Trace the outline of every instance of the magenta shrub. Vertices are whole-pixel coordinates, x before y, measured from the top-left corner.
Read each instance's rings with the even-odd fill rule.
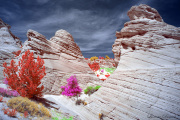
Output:
[[[9,90],[2,88],[0,88],[0,94],[4,96],[12,96],[16,97],[20,95],[19,94],[17,91],[13,90]]]
[[[76,75],[73,75],[75,76],[71,76],[68,80],[67,78],[67,85],[65,86],[61,86],[62,91],[62,95],[71,96],[76,96],[82,92],[82,88],[81,90],[80,86],[78,86],[78,81],[77,83]]]
[[[8,85],[8,82],[6,78],[5,77],[3,83]]]

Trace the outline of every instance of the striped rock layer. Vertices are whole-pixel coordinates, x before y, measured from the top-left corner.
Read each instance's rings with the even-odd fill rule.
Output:
[[[147,14],[154,16],[158,15],[156,10],[146,5],[140,5],[138,6],[133,6],[128,12],[129,16],[132,20],[124,24],[124,28],[121,29],[121,31],[116,33],[117,38],[114,43],[112,51],[114,52],[117,68],[113,74],[103,83],[101,88],[87,99],[88,105],[81,108],[80,116],[84,120],[99,120],[99,113],[102,113],[104,115],[103,120],[155,120],[169,119],[176,120],[180,119],[180,28],[170,25],[166,24],[160,17],[154,17],[146,17]],[[74,109],[75,111],[80,110],[75,105]],[[138,17],[135,17],[137,12]]]
[[[4,79],[3,74],[3,68],[4,70],[3,63],[5,62],[10,63],[10,60],[14,58],[15,55],[12,53],[19,50],[22,48],[20,48],[22,45],[21,40],[20,42],[19,38],[12,34],[10,30],[11,26],[5,23],[4,23],[2,19],[0,19],[0,81],[3,77]]]
[[[46,71],[46,75],[41,81],[45,88],[44,89],[44,94],[55,94],[60,95],[61,89],[60,87],[66,84],[67,84],[66,78],[67,80],[71,75],[76,75],[78,82],[80,85],[80,87],[84,89],[88,83],[92,83],[97,84],[93,82],[99,81],[99,80],[95,75],[86,62],[80,50],[79,46],[75,43],[73,38],[71,34],[64,30],[58,30],[53,37],[49,40],[48,40],[41,34],[33,30],[28,30],[27,34],[28,40],[25,41],[21,51],[21,53],[18,57],[18,59],[29,49],[30,51],[34,53],[35,59],[37,59],[37,55],[38,56],[44,60]]]

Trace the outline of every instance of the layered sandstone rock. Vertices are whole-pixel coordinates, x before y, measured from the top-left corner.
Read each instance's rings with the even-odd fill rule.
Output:
[[[10,63],[10,61],[13,57],[14,58],[15,55],[12,53],[17,51],[20,50],[22,49],[20,48],[22,45],[21,41],[16,36],[12,34],[10,30],[11,26],[5,23],[0,19],[0,81],[3,77],[3,72],[2,72],[4,68],[3,67],[3,63],[5,62]]]
[[[99,81],[99,79],[98,79],[85,61],[83,56],[78,45],[75,43],[71,34],[64,30],[58,30],[53,37],[49,40],[47,40],[44,36],[37,32],[32,30],[28,30],[27,34],[28,40],[26,40],[23,47],[20,55],[19,58],[21,58],[22,54],[24,54],[26,50],[30,49],[29,50],[34,53],[35,59],[38,56],[44,60],[46,69],[46,75],[41,81],[45,88],[43,92],[46,94],[60,94],[61,89],[60,88],[61,86],[67,84],[66,79],[75,74],[81,87],[81,88],[85,88],[87,84],[88,83],[92,83],[97,84],[93,82]]]
[[[116,33],[117,38],[113,46],[113,50],[115,57],[118,66],[114,73],[103,83],[101,88],[87,99],[88,105],[82,108],[74,107],[71,109],[78,110],[81,108],[82,111],[79,113],[82,119],[87,120],[94,120],[99,119],[98,113],[104,113],[104,120],[108,120],[112,119],[117,120],[128,120],[132,119],[134,120],[167,119],[171,119],[176,120],[180,119],[180,60],[180,28],[175,27],[171,25],[164,23],[156,10],[146,5],[133,6],[128,13],[131,20],[130,22],[125,23],[124,27],[121,31]]]

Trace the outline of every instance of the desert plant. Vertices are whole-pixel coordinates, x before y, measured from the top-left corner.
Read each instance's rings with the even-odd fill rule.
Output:
[[[1,95],[0,100],[0,102],[4,102],[2,101],[3,99],[3,97]]]
[[[73,120],[73,116],[68,117],[70,118],[62,117],[64,118],[60,120]]]
[[[9,110],[8,116],[13,117],[15,117],[17,112],[16,109],[11,109],[13,110]]]
[[[54,115],[55,113],[56,117],[52,117],[53,120],[59,120],[59,118],[61,115],[61,114],[56,112],[55,110],[51,110],[53,113]]]
[[[43,66],[44,62],[41,58],[37,57],[37,61],[36,63],[33,56],[33,52],[31,52],[28,50],[27,50],[20,60],[18,65],[15,65],[15,62],[12,58],[10,65],[11,66],[7,66],[7,62],[3,63],[4,68],[6,68],[3,71],[4,75],[6,78],[8,82],[9,87],[13,90],[16,90],[21,96],[30,98],[35,96],[42,97],[42,91],[44,88],[44,86],[38,87],[41,83],[40,80],[46,75],[45,70],[45,66]],[[18,75],[17,73],[18,71]]]
[[[111,74],[117,69],[114,67],[111,68],[100,68],[100,70],[104,69],[105,71]]]
[[[99,63],[94,62],[93,64],[88,63],[90,64],[88,64],[90,68],[94,71],[100,70],[98,69],[100,68]]]
[[[74,104],[79,105],[84,102],[80,99],[76,100],[76,103]]]
[[[101,57],[101,59],[104,59],[104,57]]]
[[[91,87],[93,86],[88,86],[84,91],[84,93],[90,95],[94,93],[95,92],[96,92],[95,88]]]
[[[103,116],[104,117],[103,113],[99,113],[99,119],[102,120],[103,120]]]
[[[6,78],[4,78],[3,83],[7,85],[8,85],[8,82]]]
[[[105,60],[110,59],[108,55],[107,54]]]
[[[24,111],[24,117],[26,118],[28,115],[28,111]]]
[[[30,100],[26,97],[22,97],[21,96],[17,97],[14,97],[8,100],[7,105],[7,106],[17,110],[19,112],[25,113],[23,112],[27,111],[30,115],[34,116],[37,115],[51,117],[49,110],[42,105],[41,103],[37,104],[37,103]]]
[[[96,86],[94,89],[97,91],[101,86]]]
[[[14,96],[14,97],[19,96],[19,93],[17,91],[13,90],[9,90],[2,88],[0,88],[0,94],[3,96],[7,97]]]
[[[73,75],[75,76],[71,76],[68,80],[67,78],[67,85],[65,86],[61,86],[62,91],[62,95],[71,96],[77,96],[77,98],[79,94],[80,95],[82,91],[82,90],[78,84],[76,77],[76,75]]]
[[[95,56],[94,56],[89,59],[92,61],[93,61],[99,58]]]
[[[54,115],[55,113],[56,117],[52,117],[53,120],[60,120],[59,118],[61,115],[61,114],[56,112],[55,110],[51,110],[53,113]],[[73,116],[68,117],[70,118],[63,117],[61,120],[68,120],[73,120]]]
[[[89,91],[93,89],[93,87],[92,86],[88,86],[84,91],[85,94],[88,94]]]
[[[84,105],[87,105],[87,102],[84,102]]]
[[[4,114],[8,114],[9,110],[9,108],[5,109],[7,108],[2,108],[2,109],[4,112]]]
[[[9,108],[4,109],[6,108],[1,109],[5,112],[3,113],[6,114],[11,117],[15,117],[17,112],[15,109],[10,110]]]

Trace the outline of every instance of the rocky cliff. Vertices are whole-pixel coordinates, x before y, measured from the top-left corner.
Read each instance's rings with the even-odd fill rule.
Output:
[[[22,48],[20,48],[22,45],[21,40],[20,42],[19,38],[12,34],[10,30],[11,26],[3,22],[1,18],[0,20],[0,71],[4,71],[3,70],[3,67],[2,66],[4,62],[10,63],[10,61],[13,57],[14,58],[15,55],[12,53],[19,50]],[[1,72],[0,73],[0,79],[4,78],[3,77],[3,73]]]
[[[47,40],[44,36],[37,32],[33,30],[28,30],[27,34],[28,40],[25,41],[18,59],[21,58],[22,54],[24,54],[26,50],[30,49],[29,50],[34,53],[35,59],[38,56],[44,60],[46,69],[46,75],[42,80],[42,84],[43,84],[45,88],[43,92],[46,94],[56,94],[60,95],[60,91],[61,91],[60,87],[66,84],[66,79],[70,77],[72,75],[76,74],[79,83],[82,88],[85,88],[88,83],[92,83],[97,84],[93,82],[99,81],[99,80],[95,75],[86,62],[80,50],[79,46],[75,43],[73,38],[71,34],[64,30],[58,30],[53,37],[49,40]]]
[[[83,108],[80,114],[82,119],[91,120],[99,119],[98,114],[102,112],[104,116],[104,120],[131,120],[166,119],[171,119],[176,120],[180,119],[180,60],[180,28],[170,25],[164,22],[161,17],[155,9],[149,6],[140,4],[139,6],[134,6],[128,11],[128,15],[131,21],[125,23],[121,31],[116,33],[117,38],[114,43],[112,51],[114,52],[117,68],[113,74],[103,83],[101,88],[89,98],[87,99],[88,105]],[[80,108],[74,107],[74,110],[78,110]]]

